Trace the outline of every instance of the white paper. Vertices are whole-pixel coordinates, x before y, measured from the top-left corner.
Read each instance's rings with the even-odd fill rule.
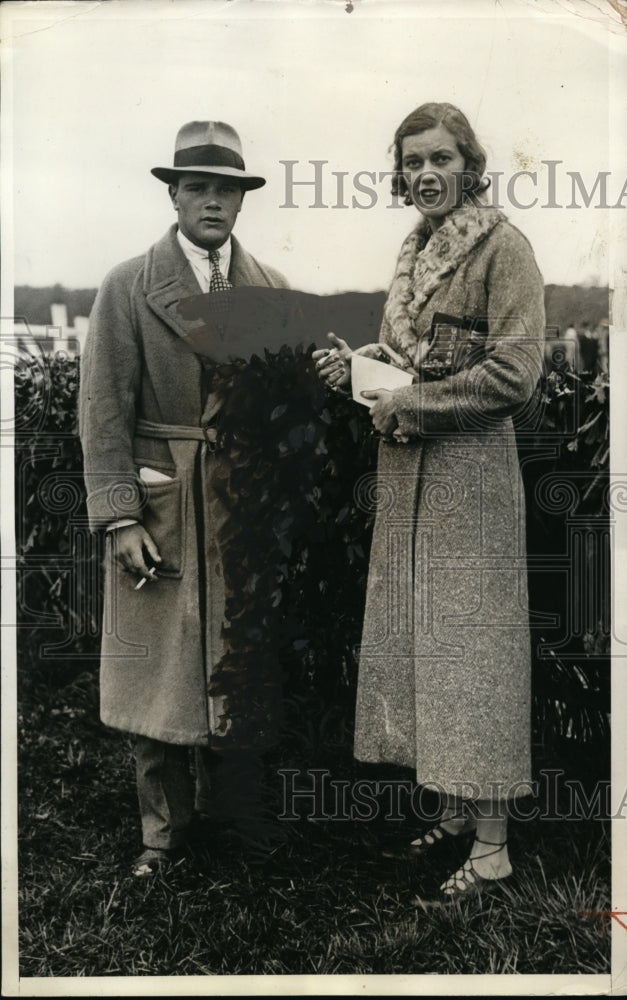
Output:
[[[139,475],[141,480],[147,484],[171,480],[172,477],[146,466],[139,468]]]
[[[361,392],[368,390],[386,389],[390,390],[411,384],[413,380],[412,374],[389,364],[354,353],[351,357],[351,375],[353,399],[358,402],[371,408],[376,400],[365,399],[361,396]]]

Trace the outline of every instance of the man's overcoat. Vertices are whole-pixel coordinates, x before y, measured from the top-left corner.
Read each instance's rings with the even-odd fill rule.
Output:
[[[524,501],[512,416],[518,414],[533,425],[539,415],[531,403],[540,373],[544,330],[543,283],[527,239],[490,207],[456,211],[426,244],[412,233],[403,247],[385,312],[381,338],[416,362],[435,313],[489,320],[485,359],[473,367],[435,382],[423,381],[394,391],[392,395],[402,441],[381,443],[376,476],[364,477],[357,490],[359,500],[377,511],[371,554],[357,699],[355,754],[360,760],[391,762],[416,768],[417,779],[451,795],[502,800],[529,790],[518,783],[530,781],[530,653]]]
[[[220,698],[206,696],[208,679],[223,650],[224,588],[216,525],[222,515],[218,498],[208,485],[220,460],[205,429],[210,421],[214,399],[203,400],[201,362],[184,343],[198,326],[181,318],[179,303],[200,293],[198,284],[181,249],[173,226],[146,254],[119,265],[106,278],[94,304],[81,370],[80,423],[91,529],[98,530],[123,517],[141,520],[159,547],[158,580],[135,590],[137,577],[121,570],[113,558],[115,530],[107,533],[101,672],[101,716],[107,725],[171,743],[221,746],[233,725]],[[234,286],[288,287],[283,275],[257,262],[233,237],[229,279]],[[153,471],[139,477],[142,466]],[[166,478],[153,482],[155,471]]]

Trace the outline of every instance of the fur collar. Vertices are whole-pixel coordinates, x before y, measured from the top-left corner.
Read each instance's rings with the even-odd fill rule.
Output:
[[[446,277],[453,273],[473,250],[506,217],[499,210],[485,206],[465,205],[450,213],[443,225],[432,233],[425,219],[404,240],[399,256],[395,273],[385,307],[382,337],[392,348],[408,357],[412,365],[418,361],[418,335],[415,322],[424,304]]]

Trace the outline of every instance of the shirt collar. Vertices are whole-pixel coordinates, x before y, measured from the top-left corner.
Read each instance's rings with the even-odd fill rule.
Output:
[[[181,247],[187,259],[196,261],[200,259],[208,261],[208,251],[198,246],[191,241],[177,228],[176,236]],[[229,236],[227,240],[222,246],[217,249],[220,261],[219,262],[220,269],[223,273],[227,273],[230,265],[231,251],[231,237]]]

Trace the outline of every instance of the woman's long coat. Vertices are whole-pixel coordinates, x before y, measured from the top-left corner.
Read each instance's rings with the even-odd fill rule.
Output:
[[[198,284],[176,238],[175,226],[143,256],[117,266],[106,278],[94,304],[81,372],[80,423],[91,529],[98,530],[123,517],[141,520],[156,542],[163,561],[158,566],[158,580],[135,590],[137,577],[121,570],[111,554],[115,531],[107,532],[105,590],[101,666],[101,717],[110,726],[177,744],[237,745],[236,729],[220,698],[207,697],[207,681],[223,650],[224,589],[217,531],[222,513],[217,497],[208,485],[221,458],[210,449],[203,427],[208,426],[214,399],[202,400],[200,360],[184,343],[199,324],[185,321],[178,310],[180,302],[200,294]],[[234,286],[256,285],[286,288],[285,279],[277,272],[259,263],[233,239],[229,279]],[[143,465],[170,478],[151,484],[142,482],[138,474]],[[169,431],[144,425],[140,421],[176,428]],[[262,744],[265,733],[256,734]]]
[[[528,240],[503,218],[459,260],[448,254],[458,236],[454,227],[436,231],[429,265],[422,268],[427,290],[414,305],[415,343],[428,332],[434,313],[489,318],[486,361],[437,382],[420,382],[393,391],[393,401],[402,442],[381,442],[376,477],[364,478],[359,487],[360,502],[377,510],[371,555],[357,694],[355,757],[364,761],[386,761],[415,768],[418,782],[464,798],[503,799],[530,790],[518,784],[530,781],[530,646],[527,595],[524,501],[512,417],[529,403],[540,375],[544,326],[543,284]],[[387,309],[380,338],[398,349],[409,346],[393,334],[394,310]]]

